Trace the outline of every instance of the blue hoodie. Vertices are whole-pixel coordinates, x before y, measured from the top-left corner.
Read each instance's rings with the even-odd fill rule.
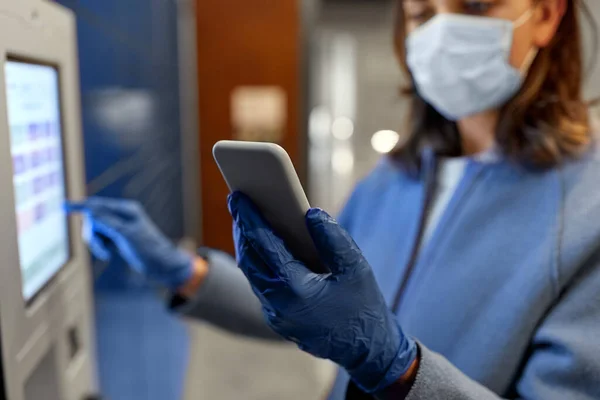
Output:
[[[409,270],[410,260],[417,244],[426,195],[425,179],[413,180],[386,160],[358,186],[340,219],[362,249],[374,270],[382,290],[406,332],[421,342],[421,365],[417,379],[408,399],[557,399],[579,400],[600,399],[600,151],[596,146],[580,159],[545,172],[532,172],[503,160],[490,164],[470,161],[466,173],[433,234]],[[345,388],[348,378],[341,373],[336,386]],[[336,393],[331,399],[344,398]]]
[[[532,172],[502,159],[492,163],[469,162],[466,173],[433,234],[425,246],[418,246],[427,193],[425,179],[412,179],[386,159],[356,189],[339,219],[359,244],[375,272],[381,289],[390,305],[395,310],[405,332],[419,340],[420,368],[408,400],[442,400],[455,399],[478,400],[518,399],[541,400],[583,400],[600,399],[600,149],[596,145],[581,158],[544,172]],[[215,261],[198,298],[181,308],[181,312],[200,318],[206,318],[231,330],[266,337],[270,336],[251,315],[260,315],[260,308],[247,287],[233,291],[234,268],[217,267],[224,262]],[[349,381],[347,375],[341,370],[330,400],[343,400]],[[231,322],[234,313],[245,323]],[[219,293],[226,293],[222,307]],[[245,308],[247,312],[231,311]]]

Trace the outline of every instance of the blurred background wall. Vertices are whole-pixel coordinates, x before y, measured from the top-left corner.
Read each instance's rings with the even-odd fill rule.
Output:
[[[211,147],[218,139],[253,137],[277,137],[289,151],[309,193],[312,204],[337,213],[356,181],[366,174],[386,151],[402,140],[406,103],[398,93],[405,82],[396,64],[392,47],[393,0],[58,0],[77,14],[88,194],[139,199],[162,230],[174,239],[192,246],[203,244],[231,250],[230,221],[224,203],[227,190],[212,160]],[[96,264],[96,316],[101,385],[107,398],[115,400],[323,399],[333,376],[332,366],[303,355],[292,346],[277,346],[236,338],[200,323],[186,325],[168,314],[155,288],[145,285],[117,260],[108,265]],[[600,97],[600,66],[597,62],[584,88],[589,97]],[[586,51],[591,63],[598,57],[590,51],[596,38],[585,22]],[[258,104],[273,111],[265,116],[246,112]],[[596,19],[600,22],[600,2],[588,0]]]
[[[178,2],[163,0],[60,0],[76,13],[79,45],[82,108],[88,195],[132,198],[140,201],[161,230],[177,241],[185,235],[183,195],[182,107],[180,101],[178,30]],[[97,338],[100,379],[103,394],[110,399],[139,399],[160,400],[181,398],[189,350],[189,335],[184,323],[167,314],[163,301],[156,294],[156,290],[144,283],[117,259],[109,265],[95,264],[97,278],[95,286]]]
[[[235,135],[233,100],[237,90],[279,90],[283,95],[282,103],[283,113],[277,140],[284,146],[299,169],[305,164],[301,147],[300,122],[302,117],[301,98],[302,86],[301,61],[304,56],[301,43],[302,25],[300,0],[273,1],[268,0],[241,1],[237,0],[204,0],[196,2],[199,90],[200,146],[202,194],[203,234],[204,242],[207,246],[225,249],[232,251],[229,216],[224,199],[228,191],[212,157],[212,146],[217,140],[241,138]]]

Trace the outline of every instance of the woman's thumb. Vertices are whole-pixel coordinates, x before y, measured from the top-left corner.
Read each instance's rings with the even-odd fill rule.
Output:
[[[324,264],[329,268],[334,275],[343,274],[349,269],[355,269],[364,263],[364,259],[361,251],[345,229],[342,228],[331,216],[321,209],[310,209],[306,215],[306,223],[314,243]]]

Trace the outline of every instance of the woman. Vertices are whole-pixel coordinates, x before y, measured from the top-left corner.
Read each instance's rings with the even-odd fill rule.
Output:
[[[582,62],[577,0],[404,0],[399,6],[397,41],[399,58],[413,82],[410,140],[359,184],[340,217],[340,225],[320,210],[311,210],[306,217],[313,239],[331,273],[319,276],[289,253],[246,197],[235,193],[228,201],[233,216],[238,266],[250,283],[257,300],[250,301],[249,290],[224,254],[209,251],[195,262],[169,245],[136,205],[96,199],[72,207],[89,216],[91,245],[101,257],[110,254],[95,237],[108,236],[131,265],[179,292],[176,302],[183,312],[214,321],[232,330],[270,338],[268,327],[315,356],[331,359],[342,367],[330,399],[357,398],[396,399],[557,399],[583,400],[600,398],[600,213],[600,190],[597,186],[600,157],[581,92]]]

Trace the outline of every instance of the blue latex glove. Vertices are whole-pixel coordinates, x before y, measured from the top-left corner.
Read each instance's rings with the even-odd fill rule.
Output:
[[[324,211],[317,209],[310,210],[306,217],[307,226],[323,261],[332,271],[328,274],[317,274],[312,272],[303,263],[292,256],[281,239],[277,237],[248,198],[240,193],[233,193],[229,199],[229,207],[234,220],[234,236],[239,267],[243,270],[261,303],[267,320],[272,329],[282,336],[297,343],[301,349],[319,358],[330,359],[347,370],[354,380],[365,392],[372,393],[387,387],[403,376],[417,357],[417,347],[413,340],[405,336],[397,323],[395,315],[389,310],[377,284],[370,266],[349,234],[342,228]]]
[[[179,288],[191,278],[193,270],[193,260],[192,256],[179,249],[167,238],[160,231],[149,218],[139,203],[127,200],[121,200],[101,198],[90,198],[82,203],[67,203],[65,207],[68,213],[81,213],[84,217],[83,235],[91,251],[97,258],[107,261],[113,256],[115,251],[135,270],[149,279],[174,290]]]

